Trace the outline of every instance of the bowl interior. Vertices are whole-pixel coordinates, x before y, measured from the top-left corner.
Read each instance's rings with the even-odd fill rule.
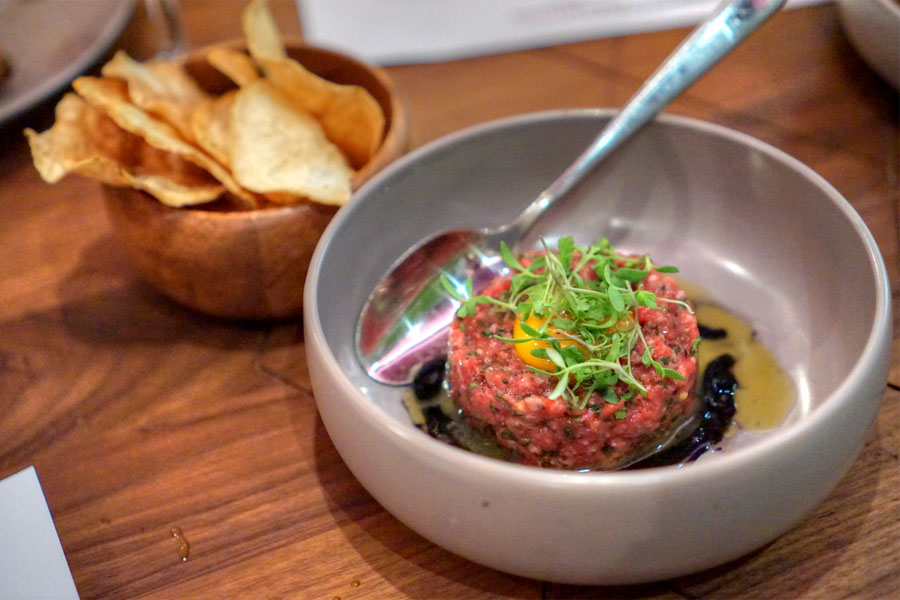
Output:
[[[900,4],[895,0],[838,0],[837,5],[842,27],[850,42],[871,68],[896,89],[900,89],[900,13]]]
[[[682,281],[704,288],[711,299],[747,320],[796,384],[797,396],[792,410],[781,427],[762,433],[740,433],[726,452],[739,452],[777,430],[790,427],[821,406],[854,368],[868,340],[877,317],[880,280],[876,269],[877,251],[862,221],[843,198],[811,170],[772,147],[721,127],[669,116],[654,122],[606,161],[567,199],[539,223],[530,241],[572,235],[582,244],[604,235],[623,251],[649,252],[657,262],[679,265]],[[364,373],[354,355],[354,327],[365,298],[394,260],[419,239],[443,229],[495,225],[509,221],[577,156],[609,118],[608,112],[584,110],[527,115],[470,129],[412,153],[372,180],[339,212],[320,242],[320,267],[314,272],[317,315],[330,349],[349,381],[400,425],[413,428],[402,403],[403,389],[377,384]]]

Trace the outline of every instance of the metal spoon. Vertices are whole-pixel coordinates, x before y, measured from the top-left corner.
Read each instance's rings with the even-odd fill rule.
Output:
[[[383,383],[403,385],[411,382],[420,366],[447,353],[448,326],[458,305],[442,288],[438,277],[443,274],[461,286],[471,276],[475,293],[505,270],[499,255],[500,241],[505,242],[517,253],[517,244],[552,204],[562,198],[591,170],[625,140],[632,135],[778,10],[787,0],[727,0],[690,34],[645,83],[622,110],[607,125],[581,155],[512,222],[499,227],[476,230],[453,230],[435,235],[412,248],[396,262],[367,300],[357,324],[356,349],[361,364],[372,378]]]

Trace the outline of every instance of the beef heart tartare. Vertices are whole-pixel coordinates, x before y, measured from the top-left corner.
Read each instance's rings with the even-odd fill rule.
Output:
[[[696,412],[696,394],[698,325],[692,309],[675,280],[667,274],[676,269],[653,264],[647,256],[619,255],[605,238],[589,246],[576,246],[571,238],[561,238],[556,249],[514,257],[507,247],[500,248],[511,274],[495,281],[478,297],[465,292],[466,284],[445,280],[445,288],[463,302],[451,329],[448,372],[449,393],[470,425],[490,435],[524,464],[563,469],[611,470],[623,468],[680,439]]]

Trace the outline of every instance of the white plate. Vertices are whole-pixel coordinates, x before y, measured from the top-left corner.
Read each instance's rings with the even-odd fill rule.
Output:
[[[136,0],[0,0],[0,53],[10,65],[10,74],[0,85],[0,125],[16,117],[60,90],[102,57],[125,28],[134,10]]]

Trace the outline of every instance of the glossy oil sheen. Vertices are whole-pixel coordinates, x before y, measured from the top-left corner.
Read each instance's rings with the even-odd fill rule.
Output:
[[[795,388],[790,378],[780,367],[769,349],[754,337],[751,326],[722,308],[707,304],[701,304],[696,309],[697,321],[707,326],[724,329],[728,336],[721,340],[704,340],[699,347],[699,368],[702,373],[709,361],[725,353],[731,354],[736,359],[734,374],[739,384],[735,396],[737,411],[735,417],[736,425],[742,429],[752,431],[760,431],[777,427],[789,412],[796,396]]]

